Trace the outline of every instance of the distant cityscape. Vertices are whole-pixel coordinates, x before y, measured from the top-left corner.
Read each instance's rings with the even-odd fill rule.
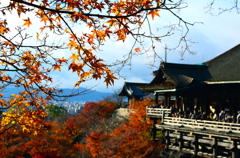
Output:
[[[83,107],[85,103],[86,102],[76,101],[53,101],[49,102],[49,105],[56,105],[62,107],[64,107],[66,109],[69,114],[75,114],[79,112]]]
[[[85,103],[85,102],[90,101],[96,101],[101,100],[108,97],[112,95],[112,93],[104,93],[96,91],[89,90],[90,92],[86,94],[81,95],[67,98],[67,100],[65,101],[51,101],[50,100],[49,105],[55,105],[63,107],[67,110],[69,114],[73,114],[76,113],[82,109]],[[2,92],[6,98],[10,96],[12,94],[17,94],[20,90],[15,89],[17,88],[7,88],[6,90]],[[63,88],[63,94],[61,95],[67,95],[71,93],[72,89],[69,89]],[[7,110],[1,109],[0,111],[5,111]],[[86,89],[82,88],[83,91]]]

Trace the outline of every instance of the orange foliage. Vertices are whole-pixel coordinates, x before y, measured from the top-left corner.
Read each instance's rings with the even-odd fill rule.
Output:
[[[29,156],[39,158],[47,158],[51,157],[52,158],[75,157],[79,149],[74,146],[74,140],[77,136],[82,134],[81,129],[73,128],[70,124],[71,120],[67,120],[66,122],[45,122],[45,124],[48,124],[48,128],[45,132],[40,135],[36,135],[29,133],[18,133],[18,135],[14,134],[9,130],[0,137],[1,141],[0,146],[4,151],[0,153],[0,157],[10,157]]]
[[[118,1],[74,0],[45,0],[41,1],[37,0],[12,0],[0,3],[0,32],[1,55],[0,64],[1,70],[0,74],[1,90],[3,90],[10,85],[15,87],[19,87],[24,90],[18,95],[13,96],[9,99],[1,98],[1,105],[12,111],[4,114],[0,129],[0,133],[17,126],[25,131],[39,133],[44,132],[44,126],[41,119],[47,116],[44,110],[45,103],[52,99],[56,99],[59,94],[56,86],[52,86],[53,80],[50,74],[54,71],[61,73],[62,68],[66,68],[80,78],[72,85],[79,86],[90,79],[103,79],[107,86],[114,84],[114,80],[117,79],[110,67],[112,65],[103,59],[99,58],[96,53],[103,44],[109,39],[124,41],[130,35],[142,44],[137,36],[149,37],[144,33],[140,33],[134,29],[130,28],[129,24],[140,29],[145,20],[149,16],[153,17],[159,16],[160,5],[156,5],[155,1],[144,1],[140,0],[134,1]],[[85,32],[74,32],[73,26],[79,25],[84,23],[89,29]],[[67,49],[66,54],[59,56],[58,49]],[[18,22],[14,23],[9,19],[21,19],[22,23]],[[52,39],[65,39],[65,42],[52,41]],[[135,51],[138,52],[145,49],[136,48]],[[154,36],[151,41],[158,38]],[[98,116],[101,118],[106,116]],[[132,47],[133,52],[135,47]]]
[[[150,100],[145,100],[143,101],[135,102],[136,109],[130,114],[130,119],[110,128],[111,124],[115,124],[112,119],[111,121],[115,108],[114,102],[106,102],[102,101],[96,102],[87,102],[83,110],[78,115],[70,116],[57,120],[41,121],[45,128],[44,132],[38,133],[37,135],[33,132],[23,131],[19,130],[17,134],[12,130],[18,130],[15,128],[11,128],[1,135],[0,136],[0,149],[1,147],[0,157],[21,157],[52,158],[66,158],[64,157],[72,158],[80,156],[85,157],[110,157],[115,158],[138,157],[148,157],[157,155],[162,149],[162,144],[155,142],[150,139],[150,128],[151,122],[146,119],[145,111],[145,107],[151,104]]]
[[[151,105],[151,100],[145,100],[143,101],[138,101],[134,103],[136,108],[130,115],[129,122],[124,122],[118,127],[114,129],[109,133],[105,134],[97,133],[93,133],[87,136],[87,145],[91,153],[91,157],[114,157],[118,158],[133,157],[149,157],[155,155],[164,149],[162,143],[152,141],[149,137],[151,124],[149,120],[146,119],[146,115],[145,110],[147,106]]]
[[[146,35],[145,30],[141,32],[143,24],[150,15],[153,19],[160,16],[159,11],[165,4],[161,5],[151,0],[118,1],[74,0],[11,0],[11,1],[0,1],[0,41],[1,49],[0,68],[1,66],[0,79],[1,84],[0,89],[4,91],[9,85],[21,89],[21,93],[12,95],[8,98],[1,97],[0,102],[3,107],[8,110],[1,115],[0,130],[0,145],[2,152],[0,152],[0,157],[22,157],[26,156],[39,157],[75,157],[78,150],[87,155],[90,153],[94,156],[102,155],[113,156],[115,153],[117,157],[141,156],[148,155],[153,149],[153,145],[145,135],[149,128],[145,117],[140,109],[136,109],[135,114],[131,114],[131,118],[128,123],[123,124],[110,132],[104,128],[111,126],[103,122],[110,119],[114,112],[115,108],[114,103],[97,102],[99,103],[88,102],[81,113],[77,116],[72,116],[62,122],[46,122],[47,113],[44,108],[51,99],[58,99],[60,90],[58,90],[54,83],[51,73],[62,73],[62,69],[66,68],[80,78],[72,85],[79,86],[90,79],[103,79],[107,86],[114,84],[115,76],[113,72],[110,68],[113,64],[98,57],[96,52],[100,50],[100,48],[108,39],[112,39],[116,41],[126,41],[128,36],[132,36],[136,41],[130,52],[129,57],[133,55],[132,51],[138,52],[142,52],[144,45],[140,37],[149,38],[152,42],[159,39],[163,36]],[[88,27],[87,32],[81,32],[81,28],[75,32],[74,26],[84,24]],[[91,144],[97,143],[101,149],[106,146],[104,150],[95,149]],[[12,19],[20,19],[23,23],[16,22],[12,24]],[[58,50],[67,49],[62,57]],[[111,142],[112,148],[107,148],[105,142]],[[130,155],[130,149],[136,153],[136,155]],[[138,106],[143,106],[146,104],[140,101]],[[64,42],[59,41],[55,41],[55,39],[64,39]],[[80,136],[86,137],[86,143]],[[119,63],[128,63],[124,58],[124,62],[119,61]],[[144,140],[144,144],[139,142]],[[117,141],[116,145],[112,142]],[[135,144],[139,145],[138,149]],[[135,44],[139,41],[139,45]],[[0,96],[4,96],[1,92]]]
[[[115,104],[112,102],[86,102],[84,106],[83,111],[80,115],[84,115],[89,118],[94,119],[92,118],[103,119],[108,118],[112,116],[113,113],[116,108]],[[94,117],[93,115],[94,113]]]

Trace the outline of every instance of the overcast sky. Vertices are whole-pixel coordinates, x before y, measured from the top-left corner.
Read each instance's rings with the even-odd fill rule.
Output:
[[[177,15],[181,17],[186,21],[191,23],[198,22],[193,26],[189,26],[190,31],[187,38],[197,43],[191,45],[191,50],[196,52],[195,55],[186,53],[182,61],[178,52],[167,52],[167,62],[190,64],[195,64],[207,61],[221,54],[239,44],[240,30],[240,19],[238,14],[234,10],[220,15],[212,15],[210,13],[206,13],[207,9],[203,9],[208,5],[209,0],[188,2],[188,7],[182,10],[177,12]],[[152,60],[144,56],[137,56],[133,58],[131,67],[127,66],[120,73],[125,77],[117,79],[114,85],[107,88],[103,81],[92,80],[85,83],[81,86],[89,88],[98,85],[93,89],[103,92],[112,92],[115,90],[119,90],[123,85],[125,81],[130,82],[142,82],[149,83],[154,77],[150,74],[160,65],[160,61],[155,62],[155,67],[151,67],[147,64]],[[101,49],[102,51],[98,52],[98,55],[108,61],[119,59],[131,49],[133,40],[127,39],[124,43],[120,41],[116,42],[108,41]],[[78,79],[75,74],[63,69],[61,73],[53,73],[52,77],[60,83],[62,88],[72,88],[74,84]],[[177,19],[165,11],[160,11],[161,17],[156,19],[150,24],[159,28],[169,24],[177,23],[179,19]],[[161,57],[165,60],[165,52],[164,48],[167,44],[168,48],[175,45],[179,39],[178,34],[170,37],[161,39],[162,42],[156,45],[156,50]],[[217,14],[219,6],[228,6],[225,4],[231,5],[231,2],[223,2],[219,5],[216,5],[216,9],[211,11]],[[20,23],[21,19],[20,18],[18,23],[15,18],[8,19],[15,24]],[[62,49],[56,54],[59,56],[66,54]],[[88,31],[87,28],[81,28],[85,31]],[[75,30],[81,30],[78,26]],[[33,16],[31,20],[35,20]],[[38,32],[35,29],[34,32]]]

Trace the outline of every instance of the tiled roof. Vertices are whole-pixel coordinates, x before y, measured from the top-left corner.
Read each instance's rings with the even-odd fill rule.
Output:
[[[157,84],[166,82],[174,84],[177,87],[183,87],[189,85],[194,81],[204,81],[210,78],[211,78],[211,76],[206,65],[195,65],[185,64],[167,63],[162,63],[159,70],[158,69],[158,73],[155,77],[150,84]]]
[[[143,83],[129,82],[125,82],[123,87],[121,91],[118,95],[120,96],[124,96],[133,97],[137,96],[138,97],[147,95],[143,92],[143,91],[138,88],[138,87],[142,86],[147,85],[147,83]]]
[[[204,63],[203,64],[207,65],[210,73],[211,73],[212,77],[209,81],[240,81],[240,72],[239,74],[240,66],[240,45],[238,45],[233,48],[218,56],[211,60]]]

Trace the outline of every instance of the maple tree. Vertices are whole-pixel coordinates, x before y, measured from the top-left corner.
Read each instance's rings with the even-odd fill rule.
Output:
[[[36,132],[27,130],[22,130],[19,128],[11,128],[0,135],[0,149],[1,147],[0,157],[24,157],[45,158],[50,157],[55,158],[70,157],[119,157],[157,157],[164,147],[161,142],[152,141],[150,134],[151,132],[152,123],[146,116],[145,110],[147,106],[152,105],[152,100],[148,99],[141,101],[136,101],[128,120],[123,120],[116,116],[116,103],[104,100],[96,102],[87,102],[83,110],[76,115],[70,115],[61,118],[43,119],[41,124],[44,124],[44,130]],[[18,133],[13,131],[18,130]]]
[[[59,121],[44,121],[46,126],[44,132],[38,132],[37,134],[26,132],[19,130],[16,136],[13,132],[9,130],[5,133],[0,136],[1,144],[0,142],[1,151],[0,156],[3,157],[39,157],[45,158],[50,157],[54,158],[71,157],[76,157],[76,153],[78,153],[78,148],[74,146],[73,140],[74,140],[76,136],[81,135],[81,129],[75,128],[73,126],[72,121],[73,120],[69,119]]]
[[[87,102],[85,108],[77,115],[71,115],[59,118],[55,117],[51,117],[51,119],[46,119],[42,120],[45,130],[40,132],[40,130],[36,133],[14,128],[11,128],[6,132],[0,135],[0,146],[1,150],[0,157],[40,157],[44,158],[49,157],[55,158],[68,157],[80,157],[80,155],[85,155],[82,157],[90,157],[89,150],[85,141],[86,135],[93,132],[105,131],[109,131],[108,128],[118,126],[117,120],[113,121],[111,118],[115,110],[115,105],[111,102],[98,101],[100,102]],[[63,110],[51,105],[51,110],[54,109],[61,112]],[[112,122],[113,125],[108,125],[110,124],[106,122]],[[18,130],[18,133],[14,132],[14,130]]]
[[[163,149],[163,144],[160,142],[156,142],[152,141],[149,137],[150,130],[152,123],[151,121],[147,119],[145,110],[147,105],[148,106],[152,104],[152,100],[148,99],[142,101],[138,101],[134,102],[135,105],[133,110],[130,114],[129,121],[125,122],[125,121],[117,127],[107,133],[95,131],[88,135],[86,141],[92,157],[119,157],[117,158],[124,157],[152,157],[150,156],[156,157]]]
[[[178,16],[173,10],[180,9],[184,3],[180,0],[174,2],[170,0],[160,0],[112,1],[106,0],[102,1],[90,0],[45,0],[41,1],[35,0],[7,0],[0,2],[0,46],[1,50],[0,65],[0,70],[1,91],[5,91],[6,87],[12,86],[20,90],[19,94],[12,95],[8,97],[1,93],[0,94],[1,109],[8,109],[8,111],[3,113],[0,128],[0,135],[9,130],[15,134],[23,132],[35,135],[44,134],[47,126],[44,121],[48,114],[45,108],[50,100],[55,99],[64,98],[67,96],[62,95],[62,90],[58,90],[58,85],[50,75],[55,72],[61,73],[65,67],[79,78],[77,82],[73,84],[77,87],[83,83],[91,79],[103,79],[107,86],[113,84],[116,77],[111,68],[119,64],[123,66],[127,64],[131,63],[131,58],[135,55],[141,54],[149,50],[145,48],[144,41],[148,38],[151,42],[150,48],[155,51],[155,42],[160,42],[163,36],[167,36],[171,35],[172,28],[164,34],[157,34],[152,32],[151,21],[160,18],[162,10],[169,12],[183,23],[187,30],[180,41],[186,43],[186,35],[190,24]],[[134,40],[132,48],[128,54],[124,58],[111,63],[103,58],[99,58],[98,52],[105,43],[111,40],[124,42],[128,37]],[[106,116],[99,115],[100,120]],[[82,92],[78,92],[69,95],[76,95]],[[188,47],[184,47],[184,51],[188,50]],[[146,34],[146,25],[149,31]],[[92,120],[97,120],[93,117]]]
[[[2,66],[11,65],[11,69],[5,68],[6,70],[19,72],[27,81],[20,78],[13,80],[9,75],[5,76],[5,80],[14,84],[20,85],[26,82],[32,84],[37,84],[41,90],[48,94],[55,94],[54,91],[43,88],[44,86],[39,85],[42,80],[50,82],[53,80],[48,75],[50,71],[60,71],[64,64],[68,65],[69,70],[75,73],[79,76],[79,81],[75,83],[76,87],[89,78],[98,79],[103,77],[104,81],[107,85],[112,84],[116,78],[113,73],[109,68],[110,65],[106,64],[103,59],[98,58],[94,52],[100,49],[99,47],[107,41],[107,38],[112,38],[118,41],[124,41],[128,36],[132,36],[137,43],[142,43],[140,38],[144,37],[153,40],[159,41],[162,37],[151,34],[141,33],[140,32],[145,23],[151,24],[147,21],[149,16],[153,19],[160,16],[160,10],[169,10],[176,9],[182,5],[181,1],[174,3],[170,1],[153,1],[149,0],[143,1],[122,1],[118,2],[104,1],[97,1],[85,0],[79,1],[65,0],[67,1],[59,0],[54,1],[46,0],[39,2],[36,0],[12,0],[0,9],[4,18],[1,19],[1,34],[3,47],[2,51],[7,53],[2,61]],[[16,27],[16,32],[9,26],[7,16],[10,13],[20,18],[24,15],[22,27]],[[61,57],[54,57],[50,52],[57,49],[62,49],[66,47],[73,51],[68,59]],[[50,33],[64,38],[68,37],[69,41],[65,45],[52,43],[51,45],[47,40]],[[31,30],[31,27],[35,27],[35,22],[39,31],[36,35],[37,44],[26,44],[30,39],[36,37],[29,33],[24,34],[25,29]],[[89,30],[84,32],[75,31],[71,25],[80,25],[83,23]],[[133,46],[132,52],[141,52],[141,48]],[[173,13],[174,17],[178,15]],[[33,15],[28,17],[28,14]],[[27,72],[25,68],[27,66]],[[187,23],[181,19],[185,23]]]
[[[147,155],[156,147],[147,137],[149,125],[144,115],[145,111],[138,109],[136,113],[132,113],[129,122],[125,122],[120,125],[109,119],[113,113],[115,107],[113,103],[87,103],[82,113],[77,117],[68,117],[63,123],[45,121],[48,114],[45,107],[49,105],[48,101],[62,97],[62,91],[57,89],[57,85],[50,73],[63,71],[65,66],[80,79],[73,85],[78,86],[90,79],[103,79],[107,86],[113,84],[116,77],[111,67],[121,63],[120,67],[131,63],[131,59],[134,55],[138,55],[150,50],[158,56],[155,51],[156,45],[165,36],[170,36],[175,27],[170,27],[166,33],[158,34],[152,30],[151,22],[161,17],[161,11],[167,11],[177,18],[186,27],[186,31],[180,39],[179,46],[183,42],[183,52],[188,51],[186,36],[188,32],[188,25],[192,25],[180,17],[173,11],[186,6],[182,0],[138,0],[132,1],[128,0],[112,1],[106,0],[102,1],[92,0],[1,0],[0,5],[0,47],[1,51],[0,64],[0,100],[1,108],[8,111],[1,114],[0,135],[1,157],[27,156],[22,153],[37,157],[73,157],[76,152],[80,151],[85,154],[89,154],[93,156],[104,155],[116,155],[122,157],[135,156],[139,157]],[[111,40],[125,42],[128,37],[133,39],[133,45],[128,54],[123,58],[111,63],[103,58],[100,58],[98,52],[104,44]],[[19,94],[14,94],[8,97],[1,92],[10,86],[20,90]],[[82,134],[87,138],[85,143],[80,142]],[[105,149],[95,148],[90,144],[98,144]],[[149,39],[151,44],[147,49],[144,42]],[[109,147],[108,143],[117,142],[116,146]],[[149,102],[139,103],[136,107],[141,107]]]
[[[171,30],[163,35],[159,35],[152,32],[151,21],[160,17],[161,11],[166,10],[176,17],[187,27],[192,24],[186,22],[171,10],[180,9],[183,4],[181,0],[175,2],[168,0],[161,0],[111,1],[107,0],[103,1],[89,0],[45,0],[41,1],[35,0],[7,0],[0,2],[0,44],[1,46],[0,71],[1,90],[4,91],[6,87],[11,86],[18,88],[23,92],[19,94],[6,99],[2,93],[1,104],[3,108],[12,109],[13,113],[3,113],[4,122],[1,126],[0,133],[13,126],[20,125],[24,130],[27,123],[22,120],[29,120],[28,117],[34,117],[33,122],[39,121],[47,115],[43,108],[48,105],[48,101],[54,99],[65,98],[55,81],[50,75],[55,71],[60,73],[65,67],[79,78],[73,85],[77,87],[83,83],[91,79],[103,79],[107,86],[113,84],[116,77],[111,67],[120,64],[123,66],[131,62],[131,58],[136,54],[141,54],[149,50],[144,47],[144,39],[149,39],[152,43],[150,47],[154,52],[155,47],[154,42],[160,42],[161,37],[171,35]],[[132,48],[125,58],[119,60],[112,63],[101,58],[97,53],[101,48],[109,39],[123,42],[130,37],[134,40]],[[82,93],[78,91],[69,95],[70,96]],[[146,33],[146,25],[150,30]],[[186,42],[185,37],[181,40]]]

